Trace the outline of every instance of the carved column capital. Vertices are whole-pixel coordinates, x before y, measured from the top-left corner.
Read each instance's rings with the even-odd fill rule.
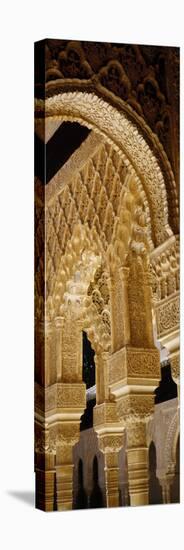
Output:
[[[109,433],[99,434],[98,435],[99,449],[105,454],[110,453],[110,454],[115,452],[117,453],[120,451],[124,444],[124,431],[116,432],[115,430]]]
[[[124,444],[124,432],[120,431],[113,430],[109,432],[108,429],[102,433],[98,433],[99,448],[104,455],[105,467],[106,498],[108,507],[115,507],[119,506],[119,469],[118,456],[119,452]]]

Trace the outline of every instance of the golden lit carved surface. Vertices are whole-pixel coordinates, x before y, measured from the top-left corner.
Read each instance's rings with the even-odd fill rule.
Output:
[[[120,113],[110,105],[106,103],[93,94],[83,94],[80,92],[68,93],[64,93],[46,100],[46,112],[47,116],[60,116],[64,119],[71,120],[76,120],[94,129],[102,135],[112,144],[112,139],[119,152],[122,151],[127,158],[127,165],[132,167],[141,178],[142,183],[150,202],[154,220],[154,231],[157,244],[164,241],[167,234],[169,237],[168,218],[168,214],[164,178],[155,157],[136,127],[126,117],[123,113]],[[155,187],[155,181],[159,181],[159,186],[162,199],[162,208],[160,204]],[[39,109],[42,106],[39,100],[37,103]]]
[[[148,125],[153,131],[163,146],[174,170],[176,179],[178,178],[179,118],[179,49],[159,47],[134,45],[71,41],[57,41],[47,40],[46,52],[45,74],[46,82],[46,96],[54,95],[66,91],[78,89],[84,92],[90,89],[111,103],[122,109],[126,107],[128,114],[138,118],[143,129]]]
[[[96,406],[94,410],[94,423],[100,450],[104,453],[107,505],[118,506],[118,452],[127,444],[128,475],[131,504],[148,503],[148,475],[147,468],[148,448],[147,425],[151,425],[154,408],[154,390],[160,380],[160,356],[155,346],[156,338],[168,337],[168,341],[179,326],[179,246],[178,231],[178,201],[174,177],[166,155],[160,143],[168,113],[160,117],[160,108],[166,109],[165,98],[153,74],[144,74],[139,82],[133,83],[137,94],[132,94],[132,75],[128,73],[120,59],[108,59],[107,63],[98,67],[98,83],[84,92],[80,87],[60,90],[51,79],[55,77],[63,82],[72,70],[80,70],[71,78],[92,82],[93,70],[82,49],[78,53],[79,64],[71,62],[71,46],[60,52],[57,69],[49,65],[47,75],[48,79],[45,112],[49,129],[59,126],[62,121],[78,122],[92,130],[88,137],[52,179],[44,192],[38,179],[36,183],[36,211],[35,215],[36,235],[36,338],[38,344],[36,354],[35,414],[36,449],[39,461],[45,457],[45,469],[56,469],[57,505],[71,508],[72,490],[72,454],[74,445],[79,441],[80,420],[86,405],[85,385],[82,381],[82,330],[86,331],[95,352],[96,380]],[[178,428],[177,413],[170,423],[171,415],[168,410],[166,415],[165,461],[173,467],[174,461],[170,453],[175,432]],[[174,351],[171,355],[172,372],[178,382],[178,350],[176,341]],[[44,102],[40,99],[36,101],[37,126],[43,115]],[[156,313],[157,335],[153,337],[153,309]],[[137,49],[136,56],[144,68],[144,61]],[[171,155],[176,174],[176,158]],[[106,101],[115,97],[118,101]],[[152,436],[156,434],[152,424]]]
[[[179,295],[177,292],[176,295],[170,297],[160,302],[158,306],[156,308],[157,328],[158,332],[158,337],[160,337],[179,328]]]

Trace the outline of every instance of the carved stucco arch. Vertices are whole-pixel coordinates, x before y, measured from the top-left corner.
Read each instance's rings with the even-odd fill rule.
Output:
[[[180,432],[179,427],[179,420],[178,409],[172,419],[167,432],[165,444],[165,463],[167,466],[167,471],[168,473],[172,473],[174,472],[176,457],[176,452],[177,442],[179,435]]]
[[[45,101],[45,115],[63,120],[76,121],[95,131],[101,135],[121,154],[126,157],[126,163],[129,167],[132,173],[141,180],[149,205],[153,222],[152,226],[153,240],[156,247],[165,241],[168,237],[172,235],[172,231],[168,223],[168,209],[166,188],[163,174],[156,157],[148,144],[141,134],[137,125],[132,123],[128,118],[125,113],[119,111],[94,94],[90,93],[74,92],[59,94],[49,98]],[[44,106],[41,100],[36,101],[37,116]]]

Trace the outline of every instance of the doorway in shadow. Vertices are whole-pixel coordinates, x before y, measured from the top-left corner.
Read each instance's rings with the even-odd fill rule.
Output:
[[[98,462],[96,454],[93,461],[93,486],[89,501],[89,507],[92,508],[100,508],[104,506],[103,498],[103,494],[101,489],[99,485],[98,476]]]
[[[153,442],[151,442],[149,449],[149,504],[160,504],[163,502],[162,497],[162,490],[157,477],[156,476],[156,450],[155,446]]]
[[[84,487],[83,476],[83,463],[82,459],[79,459],[78,468],[78,490],[76,498],[76,509],[85,509],[88,507],[88,503],[87,494]]]

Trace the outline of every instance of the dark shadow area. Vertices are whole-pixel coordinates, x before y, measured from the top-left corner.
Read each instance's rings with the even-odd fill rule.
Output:
[[[71,123],[72,122],[68,122],[63,122],[45,146],[44,142],[35,134],[34,144],[35,146],[35,175],[41,180],[43,184],[47,184],[51,179],[65,163],[74,152],[88,136],[90,132],[90,130],[76,122]],[[46,160],[46,167],[45,164],[45,158]]]
[[[96,404],[96,399],[91,399],[93,400],[87,401],[87,405],[83,415],[81,416],[80,431],[94,427],[93,426],[93,409]]]
[[[35,495],[34,491],[7,491],[7,494],[11,497],[16,498],[14,499],[20,500],[26,504],[27,504],[32,507],[36,506],[35,505]]]
[[[83,381],[85,382],[87,389],[95,385],[95,361],[94,359],[95,353],[87,336],[86,332],[83,331]]]
[[[158,386],[155,391],[155,404],[158,404],[168,400],[173,399],[177,397],[177,384],[173,381],[171,371],[171,366],[169,360],[165,361],[162,367],[161,368],[161,379]]]
[[[78,465],[78,487],[79,487],[76,498],[76,509],[85,509],[88,507],[88,503],[87,494],[84,488],[83,475],[83,463],[82,459],[80,459]]]
[[[93,488],[90,496],[89,503],[89,508],[100,508],[104,506],[103,499],[103,494],[98,482],[98,461],[96,455],[95,456],[93,462]]]
[[[162,499],[162,490],[160,486],[159,482],[156,476],[156,450],[155,446],[153,442],[151,442],[149,449],[149,504],[162,504],[163,500]]]
[[[86,385],[86,388],[89,389],[95,385],[95,361],[94,359],[95,353],[87,336],[86,332],[83,331],[83,381]],[[93,409],[96,404],[96,397],[87,401],[86,408],[81,418],[80,431],[93,427]]]

